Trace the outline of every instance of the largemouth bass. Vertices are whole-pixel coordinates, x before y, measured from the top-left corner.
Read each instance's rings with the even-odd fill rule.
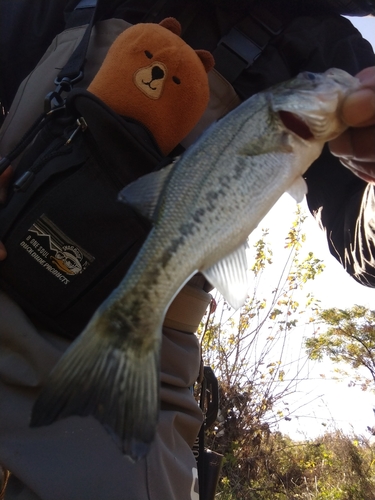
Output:
[[[159,356],[163,320],[167,309],[178,292],[193,274],[199,271],[219,290],[233,307],[238,308],[244,302],[248,288],[246,246],[248,236],[284,192],[289,191],[299,202],[307,190],[302,175],[321,153],[324,143],[344,131],[345,126],[340,120],[338,111],[344,96],[358,86],[358,80],[340,70],[334,69],[322,74],[302,73],[298,77],[252,97],[214,125],[176,162],[159,171],[140,178],[121,192],[120,199],[153,221],[153,227],[134,262],[121,283],[98,309],[85,329],[58,363],[33,408],[31,426],[45,425],[68,415],[93,415],[111,432],[124,453],[136,460],[145,455],[154,437],[159,407]]]

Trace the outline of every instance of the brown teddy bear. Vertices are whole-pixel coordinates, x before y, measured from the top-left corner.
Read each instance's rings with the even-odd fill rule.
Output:
[[[113,43],[100,69],[87,89],[98,97],[113,110],[119,114],[133,118],[141,122],[151,131],[163,154],[168,154],[186,136],[199,120],[207,105],[209,98],[209,89],[207,73],[215,65],[212,55],[204,50],[194,50],[180,38],[181,26],[175,18],[166,18],[160,24],[146,23],[137,24],[124,31]]]

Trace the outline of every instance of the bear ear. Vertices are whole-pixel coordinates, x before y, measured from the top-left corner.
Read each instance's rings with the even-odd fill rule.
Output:
[[[180,23],[176,19],[172,17],[169,17],[164,19],[158,24],[161,26],[169,30],[178,36],[181,36],[181,27]]]
[[[201,60],[207,73],[214,67],[215,63],[214,57],[213,57],[211,53],[205,50],[200,49],[195,51],[198,56]]]

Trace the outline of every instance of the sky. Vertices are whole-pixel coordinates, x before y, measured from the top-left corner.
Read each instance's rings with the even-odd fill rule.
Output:
[[[279,424],[279,429],[294,439],[314,439],[328,430],[341,429],[346,432],[371,437],[366,426],[375,426],[375,416],[372,409],[375,405],[375,394],[362,391],[358,388],[348,387],[348,383],[329,380],[334,366],[328,361],[321,363],[309,363],[309,380],[300,384],[298,391],[294,396],[288,397],[284,407],[295,408],[302,407],[293,414],[290,421],[282,420]],[[321,300],[321,305],[325,308],[333,307],[348,308],[356,304],[362,305],[375,310],[375,289],[364,287],[353,280],[329,252],[324,234],[308,211],[306,202],[302,202],[308,217],[303,227],[307,238],[304,247],[307,251],[312,251],[316,257],[323,260],[326,267],[323,273],[314,280],[312,290],[315,296]],[[284,194],[258,227],[260,228],[270,228],[274,257],[278,252],[282,260],[282,249],[285,235],[293,220],[296,204],[288,194]],[[350,18],[350,20],[375,49],[375,17]],[[297,333],[294,348],[299,349],[303,333]],[[322,372],[327,375],[326,379],[321,377]],[[280,245],[279,253],[274,246]]]

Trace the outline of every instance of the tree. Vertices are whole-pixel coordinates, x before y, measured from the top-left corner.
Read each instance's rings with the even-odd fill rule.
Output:
[[[204,364],[211,366],[219,380],[220,404],[220,417],[218,425],[210,431],[207,444],[209,448],[224,455],[223,481],[231,488],[235,498],[248,498],[249,484],[257,479],[257,462],[262,446],[270,437],[271,431],[279,421],[290,413],[287,404],[280,408],[287,397],[297,390],[299,376],[308,358],[299,353],[296,359],[288,359],[288,345],[300,343],[300,339],[294,340],[299,326],[311,321],[317,308],[317,303],[312,295],[302,293],[304,286],[321,272],[324,266],[311,252],[303,257],[301,250],[305,238],[302,229],[305,217],[298,208],[295,220],[285,239],[286,259],[280,271],[273,271],[273,254],[267,239],[268,231],[264,230],[260,238],[253,244],[254,260],[251,269],[253,286],[243,307],[235,313],[224,300],[218,296],[216,312],[208,317],[200,329]]]
[[[335,364],[343,363],[350,366],[355,372],[351,385],[360,385],[363,391],[369,388],[375,389],[375,311],[370,310],[363,306],[356,305],[351,308],[342,310],[337,308],[326,309],[319,313],[320,323],[327,329],[321,333],[305,340],[308,356],[313,360],[322,360],[325,355]],[[337,370],[341,375],[350,376],[347,372],[339,366]],[[360,369],[365,369],[370,378],[363,375],[364,370]]]

